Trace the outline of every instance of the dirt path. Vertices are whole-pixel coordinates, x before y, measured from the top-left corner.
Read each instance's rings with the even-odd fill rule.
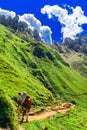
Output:
[[[41,120],[50,118],[54,117],[57,113],[63,113],[64,114],[70,111],[71,108],[75,107],[75,105],[70,103],[69,104],[65,102],[65,104],[64,102],[61,106],[57,106],[53,108],[49,109],[45,110],[47,109],[43,109],[40,111],[29,115],[29,120],[28,118],[29,122],[30,122],[34,120]],[[24,121],[25,121],[25,120],[24,119]]]
[[[29,119],[29,122],[36,120],[42,120],[54,117],[57,113],[61,113],[65,114],[70,111],[71,108],[75,107],[75,105],[70,103],[69,104],[65,102],[64,104],[63,102],[61,106],[57,106],[53,108],[49,109],[43,109],[40,111],[32,114],[30,113],[29,117],[28,121]],[[0,128],[0,130],[11,130],[9,129],[4,129]],[[25,130],[23,128],[19,128],[18,130]],[[24,121],[25,123],[25,120]]]

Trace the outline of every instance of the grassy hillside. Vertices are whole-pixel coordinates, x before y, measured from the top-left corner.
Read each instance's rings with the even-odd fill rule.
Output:
[[[53,47],[62,57],[66,62],[67,60],[67,62],[72,68],[78,72],[87,79],[87,55],[85,53],[78,51],[77,53],[75,50],[67,48],[67,46],[64,46],[63,44],[61,45],[53,45]]]
[[[7,90],[8,95],[12,97],[12,99],[16,99],[18,91],[27,91],[33,99],[35,104],[36,102],[39,105],[38,99],[40,98],[42,99],[41,102],[47,102],[45,101],[49,99],[49,96],[51,101],[51,94],[44,86],[36,77],[31,74],[31,69],[34,64],[37,65],[33,62],[32,58],[33,58],[31,54],[29,53],[27,49],[29,49],[28,44],[29,43],[27,43],[15,36],[3,27],[1,26],[0,31],[1,29],[0,36],[1,34],[0,39],[0,72],[1,72],[0,75],[1,78],[0,79],[1,88],[5,89],[6,92]],[[28,66],[30,65],[31,67]],[[34,95],[36,96],[33,96]]]
[[[16,107],[16,102],[18,98],[18,92],[23,91],[27,91],[27,92],[31,97],[33,101],[33,106],[38,107],[42,107],[51,105],[54,103],[58,103],[58,99],[61,100],[65,100],[69,102],[72,102],[82,107],[87,108],[87,95],[82,98],[77,96],[82,94],[87,93],[87,80],[69,66],[69,64],[63,60],[60,56],[47,45],[43,44],[45,43],[37,42],[33,41],[32,39],[28,42],[26,42],[10,32],[9,30],[4,27],[5,26],[0,25],[0,88],[4,90],[7,95],[11,98],[11,100],[14,104]]]

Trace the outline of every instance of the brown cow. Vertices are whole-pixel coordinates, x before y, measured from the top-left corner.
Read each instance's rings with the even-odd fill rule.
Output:
[[[26,92],[22,92],[24,93],[18,93],[20,97],[18,101],[18,115],[20,119],[20,113],[22,113],[22,117],[21,122],[25,121],[24,120],[24,115],[26,115],[26,122],[28,122],[28,117],[31,106],[32,102],[30,96],[27,96]]]

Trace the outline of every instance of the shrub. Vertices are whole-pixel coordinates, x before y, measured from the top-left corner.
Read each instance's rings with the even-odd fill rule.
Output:
[[[8,128],[8,127],[12,129],[10,130],[16,130],[18,125],[17,116],[16,115],[15,108],[11,100],[1,88],[0,90],[0,127],[4,128]]]
[[[33,68],[34,69],[38,68],[37,67],[37,64],[35,62],[31,61],[29,64],[29,66]]]
[[[43,73],[40,69],[32,69],[32,74],[38,78],[44,85],[45,86],[47,87],[49,84]]]
[[[46,54],[49,59],[53,61],[54,59],[55,61],[55,59],[54,55],[50,52],[47,52]]]
[[[44,48],[40,46],[36,46],[33,51],[33,54],[39,58],[42,58],[46,56],[46,53]]]

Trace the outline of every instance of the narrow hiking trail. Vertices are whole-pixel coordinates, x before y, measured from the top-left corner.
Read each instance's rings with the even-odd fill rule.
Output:
[[[73,104],[64,102],[64,103],[61,104],[63,105],[59,105],[49,109],[42,109],[42,110],[38,112],[32,113],[29,114],[29,120],[28,118],[29,122],[31,122],[35,120],[41,120],[48,119],[53,117],[58,113],[66,114],[66,113],[70,111],[70,109],[75,107],[75,105]],[[0,130],[12,130],[10,129],[6,129],[0,128]],[[25,130],[23,128],[19,128],[18,130]],[[25,118],[24,121],[25,123]]]
[[[64,114],[70,111],[71,108],[75,107],[75,105],[70,103],[65,103],[67,102],[64,103],[63,102],[61,106],[57,106],[53,108],[49,109],[42,109],[41,111],[33,113],[29,115],[29,120],[28,118],[29,122],[36,120],[42,120],[54,117],[57,113],[61,113]],[[25,120],[24,121],[25,123]]]

